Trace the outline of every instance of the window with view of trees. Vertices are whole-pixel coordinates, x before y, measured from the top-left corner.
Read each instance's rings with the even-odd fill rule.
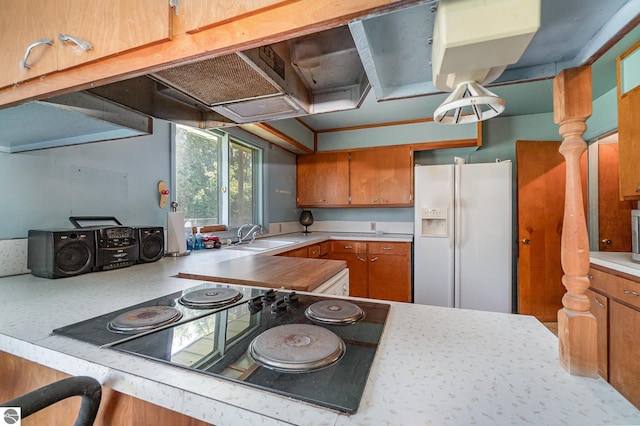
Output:
[[[261,150],[248,144],[230,137],[227,133],[197,130],[177,124],[175,139],[176,171],[176,199],[187,220],[194,226],[221,224],[232,226],[238,226],[244,223],[261,223],[259,203],[259,166],[261,159]]]

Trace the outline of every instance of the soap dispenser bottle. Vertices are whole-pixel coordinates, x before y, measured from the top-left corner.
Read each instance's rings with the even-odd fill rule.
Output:
[[[204,245],[201,232],[200,233],[201,227],[197,227],[197,231],[195,237],[194,246],[194,250],[199,250],[204,248]]]

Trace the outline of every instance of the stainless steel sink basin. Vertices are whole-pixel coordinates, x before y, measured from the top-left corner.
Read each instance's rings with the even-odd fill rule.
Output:
[[[292,241],[274,240],[269,240],[265,239],[263,240],[256,240],[252,242],[248,242],[240,244],[232,245],[228,246],[227,249],[243,250],[254,251],[263,251],[282,247],[294,244],[296,243]]]

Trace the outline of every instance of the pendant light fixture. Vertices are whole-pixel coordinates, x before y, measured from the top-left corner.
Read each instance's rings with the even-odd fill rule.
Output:
[[[508,65],[517,63],[540,26],[541,0],[441,0],[436,10],[432,44],[432,77],[433,85],[444,92],[452,92],[447,98],[434,112],[434,121],[443,124],[458,124],[478,122],[497,116],[505,110],[505,101],[484,87],[497,79],[504,71]]]
[[[439,123],[444,124],[458,124],[482,121],[496,116],[503,112],[505,108],[505,103],[503,99],[485,88],[475,81],[467,81],[459,84],[455,89],[439,107],[434,111],[434,120]]]

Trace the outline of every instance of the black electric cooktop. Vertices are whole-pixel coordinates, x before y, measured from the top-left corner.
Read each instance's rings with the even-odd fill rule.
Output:
[[[297,399],[346,413],[355,413],[361,400],[389,310],[389,305],[370,301],[357,301],[252,288],[232,287],[239,290],[242,297],[225,306],[207,310],[185,307],[178,300],[187,293],[226,286],[205,283],[199,286],[55,330],[53,332],[115,350],[135,355]],[[161,325],[159,329],[130,333],[115,333],[107,326],[114,318],[136,309],[157,305],[178,307],[181,317],[173,323]],[[343,325],[331,318],[324,320],[308,313],[321,312],[340,314],[341,310],[349,311],[349,318]],[[316,364],[316,348],[324,359]],[[307,355],[315,359],[308,363]],[[353,316],[352,309],[359,311]]]

